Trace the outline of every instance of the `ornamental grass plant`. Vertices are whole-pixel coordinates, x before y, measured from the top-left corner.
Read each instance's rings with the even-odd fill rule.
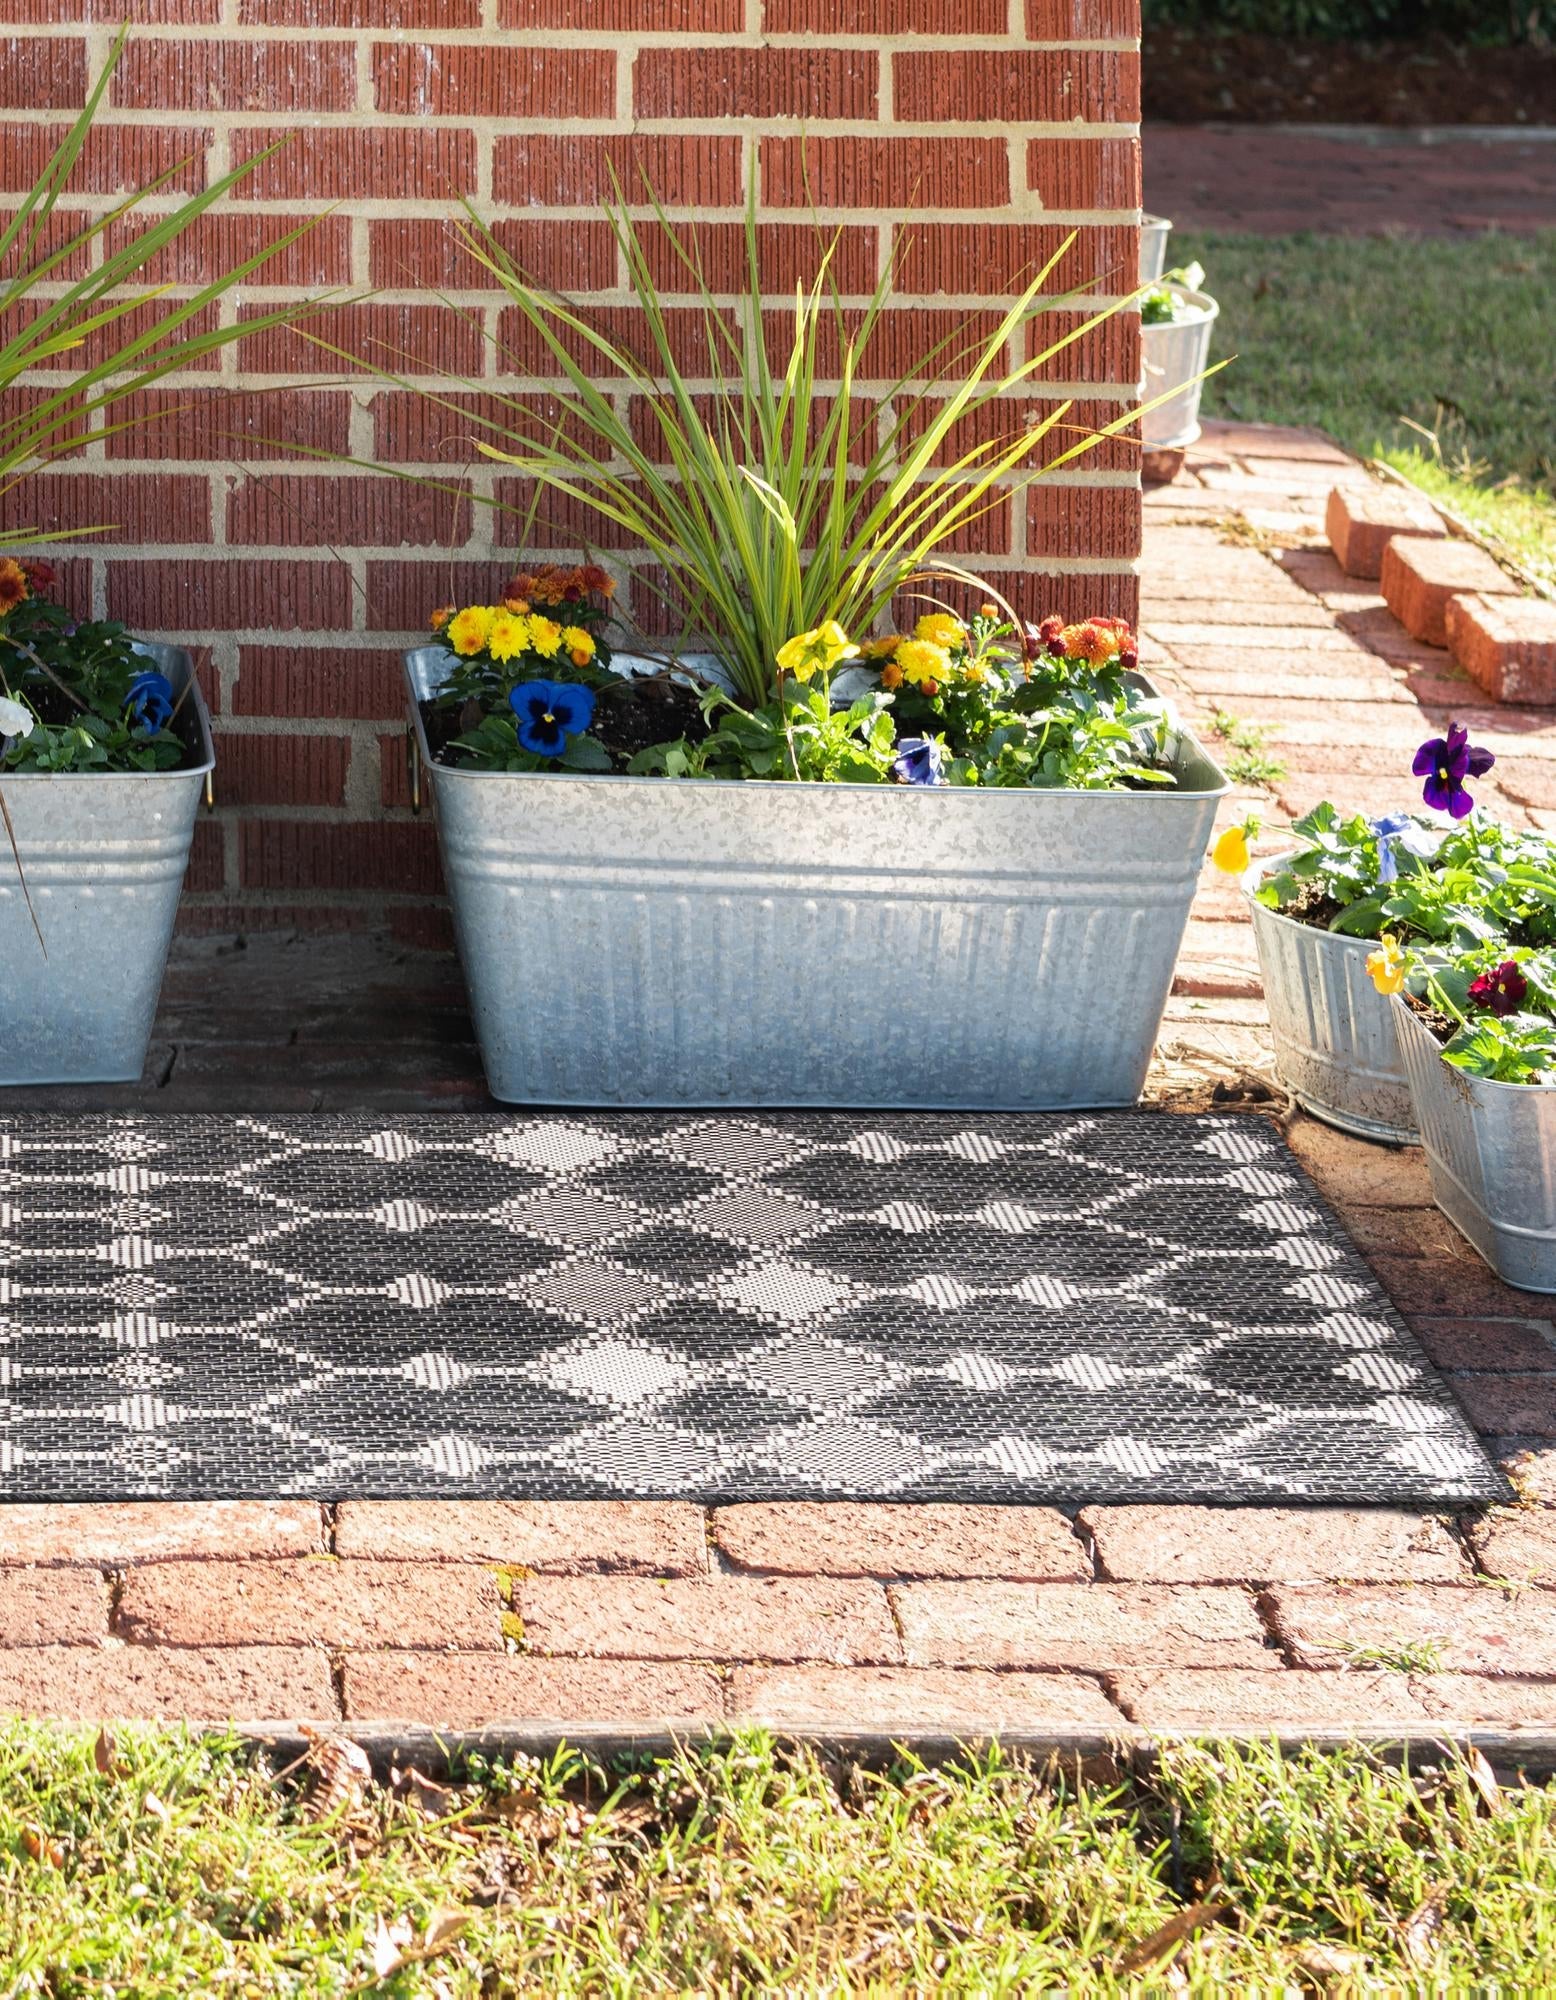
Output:
[[[452,379],[447,390],[419,388],[375,361],[320,341],[330,351],[427,398],[472,429],[476,452],[532,481],[523,513],[527,537],[550,503],[650,559],[638,580],[656,596],[670,626],[698,636],[724,663],[734,696],[751,708],[774,697],[780,650],[793,638],[833,623],[862,638],[875,631],[908,581],[927,570],[985,596],[979,580],[945,561],[947,547],[1036,479],[1075,461],[1136,421],[1133,413],[1096,427],[1074,423],[1068,400],[1033,415],[1019,400],[1054,358],[1129,302],[1102,304],[1012,368],[1006,354],[1017,333],[1039,322],[1045,292],[1074,240],[1073,233],[1032,277],[986,336],[957,332],[938,340],[911,373],[885,380],[873,365],[901,254],[900,247],[865,305],[846,305],[833,277],[833,248],[818,235],[817,273],[786,312],[764,300],[755,190],[746,212],[744,289],[732,302],[716,294],[702,267],[695,230],[680,232],[655,201],[651,222],[633,220],[619,189],[606,207],[645,336],[641,352],[558,293],[525,277],[473,209],[454,226],[465,251],[501,288],[562,382],[555,420],[539,421],[523,395],[486,396],[496,414],[473,414],[464,396],[484,386]],[[669,308],[655,274],[669,261],[694,304]],[[700,317],[702,337],[688,358],[680,336],[687,316]],[[1009,421],[988,420],[995,405],[1008,407]],[[532,372],[499,349],[511,372]]]
[[[27,517],[27,480],[54,459],[146,419],[120,410],[145,389],[243,337],[319,310],[316,300],[282,306],[228,326],[200,327],[202,313],[317,225],[317,217],[290,230],[184,298],[168,297],[168,286],[143,282],[147,269],[273,151],[260,152],[165,214],[140,215],[143,205],[177,177],[181,164],[74,231],[59,227],[58,210],[127,40],[122,28],[81,111],[0,235],[0,550],[37,545],[41,528]],[[47,597],[55,576],[50,564],[0,557],[0,771],[148,771],[183,762],[184,742],[172,727],[175,693],[163,675],[151,672],[123,626],[107,621],[77,621]],[[108,524],[83,523],[49,531],[51,542],[104,532]],[[75,369],[55,365],[72,354],[81,358]],[[41,387],[27,379],[46,369]]]
[[[872,357],[894,286],[894,258],[863,307],[844,303],[819,231],[816,275],[787,311],[764,300],[755,189],[746,211],[744,289],[732,303],[715,292],[700,263],[696,232],[680,232],[655,202],[651,222],[633,220],[618,188],[607,210],[644,333],[642,352],[521,272],[472,209],[457,226],[465,251],[506,291],[532,344],[565,383],[544,422],[525,396],[498,395],[479,416],[457,392],[419,391],[473,428],[476,452],[523,475],[523,514],[525,539],[547,509],[649,559],[636,578],[705,653],[688,657],[655,687],[612,671],[600,638],[609,578],[597,563],[575,569],[564,601],[536,598],[536,573],[516,577],[494,604],[443,607],[432,617],[437,643],[453,656],[440,691],[422,706],[436,755],[452,764],[513,773],[558,768],[669,776],[1051,787],[1171,785],[1168,727],[1160,707],[1127,678],[1137,661],[1132,636],[1114,619],[1028,624],[946,552],[1026,487],[1134,423],[1134,412],[1100,427],[1072,424],[1067,400],[1036,413],[1023,394],[1049,362],[1128,301],[1102,305],[1013,368],[1007,355],[1019,332],[1036,325],[1072,234],[1001,314],[993,332],[943,337],[912,372],[881,385]],[[668,308],[658,274],[668,261],[696,305]],[[936,593],[948,588],[980,607],[961,617]],[[915,600],[922,608],[899,633],[880,628]],[[348,357],[410,390],[417,386],[363,357]],[[701,323],[686,355],[685,318]]]

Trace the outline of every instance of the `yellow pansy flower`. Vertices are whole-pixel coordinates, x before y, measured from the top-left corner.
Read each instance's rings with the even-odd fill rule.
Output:
[[[1216,840],[1211,850],[1211,858],[1215,866],[1227,873],[1240,876],[1248,869],[1251,859],[1250,843],[1257,836],[1261,820],[1255,815],[1250,815],[1241,822],[1224,830]]]
[[[449,622],[446,629],[447,640],[457,654],[468,658],[485,650],[492,628],[494,613],[492,607],[482,606],[471,606],[457,613]]]
[[[580,665],[593,658],[596,648],[594,639],[586,629],[576,625],[564,627],[561,633],[561,643],[567,648],[574,663]]]
[[[836,621],[828,621],[814,630],[794,636],[776,654],[777,667],[802,682],[808,682],[818,670],[830,673],[841,660],[858,656],[860,650]]]
[[[967,631],[961,620],[947,612],[933,612],[920,618],[915,625],[915,638],[949,650],[960,648],[967,643]]]
[[[544,658],[553,658],[559,652],[562,642],[562,629],[557,622],[538,615],[531,615],[529,620],[530,644],[533,650]]]
[[[1366,957],[1366,968],[1377,991],[1384,996],[1400,993],[1405,983],[1407,960],[1398,943],[1392,936],[1384,935],[1376,949]]]

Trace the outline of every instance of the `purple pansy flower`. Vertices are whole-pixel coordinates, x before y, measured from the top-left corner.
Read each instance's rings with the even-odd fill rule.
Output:
[[[1455,723],[1450,723],[1446,736],[1427,740],[1418,749],[1412,767],[1414,774],[1425,779],[1423,798],[1429,808],[1447,811],[1455,820],[1464,818],[1472,808],[1473,800],[1464,783],[1466,777],[1479,777],[1489,770],[1495,762],[1494,754],[1481,747],[1469,745],[1467,730]]]
[[[586,732],[593,720],[595,704],[593,690],[577,684],[535,680],[518,685],[509,694],[509,703],[517,719],[517,739],[523,748],[542,757],[554,757],[562,755],[568,738]]]
[[[899,753],[891,766],[892,778],[899,783],[918,786],[933,786],[943,783],[940,742],[932,738],[904,738],[898,744]]]

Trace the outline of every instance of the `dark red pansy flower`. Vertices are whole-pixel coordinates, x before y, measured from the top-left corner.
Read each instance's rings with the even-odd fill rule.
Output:
[[[1509,959],[1477,978],[1469,987],[1469,997],[1478,1005],[1503,1018],[1517,1012],[1527,996],[1528,985],[1516,962]]]

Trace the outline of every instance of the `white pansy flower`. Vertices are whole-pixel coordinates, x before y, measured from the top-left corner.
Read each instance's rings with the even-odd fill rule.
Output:
[[[35,726],[35,719],[30,709],[17,701],[0,696],[0,737],[28,737]]]

